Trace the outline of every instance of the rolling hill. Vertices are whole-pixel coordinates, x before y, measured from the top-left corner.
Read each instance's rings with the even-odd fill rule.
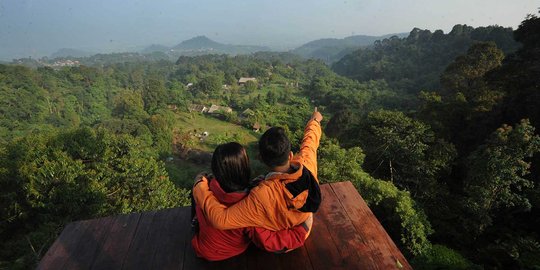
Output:
[[[183,56],[192,56],[208,54],[226,54],[231,55],[244,54],[248,54],[260,51],[270,51],[269,47],[262,46],[242,45],[237,45],[225,44],[214,41],[205,36],[199,36],[186,40],[172,47],[168,47],[154,44],[146,48],[141,52],[145,53],[149,53],[157,51],[166,53],[174,57]]]
[[[366,47],[372,45],[377,40],[381,40],[392,36],[405,37],[409,34],[407,33],[399,33],[397,34],[391,34],[380,36],[356,35],[347,37],[342,39],[328,38],[311,41],[291,51],[293,53],[301,56],[305,58],[309,58],[320,59],[324,61],[328,64],[338,61],[342,57],[362,47]]]

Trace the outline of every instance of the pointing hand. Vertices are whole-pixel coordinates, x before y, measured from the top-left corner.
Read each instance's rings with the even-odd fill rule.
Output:
[[[315,106],[314,111],[310,119],[312,120],[316,120],[319,124],[322,121],[323,117],[320,112],[318,112],[317,106],[316,108]]]

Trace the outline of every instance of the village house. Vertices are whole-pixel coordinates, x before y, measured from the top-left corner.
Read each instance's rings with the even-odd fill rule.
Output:
[[[72,60],[66,59],[67,60],[62,60],[56,61],[52,64],[47,66],[49,66],[54,68],[63,67],[69,67],[80,66],[80,62],[76,60]]]
[[[238,81],[238,85],[244,85],[249,81],[251,81],[255,83],[257,82],[257,79],[253,77],[241,77]]]
[[[208,112],[209,114],[222,113],[232,113],[232,109],[229,107],[224,106],[220,106],[212,104],[210,108],[209,107]]]
[[[209,108],[203,105],[197,104],[190,104],[188,108],[190,112],[192,112],[205,113],[209,111]]]

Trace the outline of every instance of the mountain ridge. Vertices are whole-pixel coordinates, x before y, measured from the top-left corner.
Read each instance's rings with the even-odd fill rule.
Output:
[[[304,44],[290,51],[305,58],[311,58],[323,60],[328,64],[335,62],[345,55],[359,48],[364,47],[371,46],[376,40],[380,40],[394,36],[405,37],[410,33],[395,33],[393,34],[388,34],[379,36],[361,35],[354,35],[339,39],[340,38],[324,38],[311,41]]]
[[[149,53],[157,51],[160,52],[165,52],[173,56],[193,56],[205,54],[228,54],[232,55],[243,54],[248,54],[260,51],[272,51],[269,47],[265,46],[249,45],[236,45],[217,42],[203,35],[200,35],[183,41],[171,47],[163,46],[165,45],[154,44],[142,50],[145,53]]]

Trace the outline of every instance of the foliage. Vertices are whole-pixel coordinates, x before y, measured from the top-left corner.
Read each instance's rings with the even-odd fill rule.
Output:
[[[147,113],[144,109],[144,102],[141,94],[139,91],[123,90],[118,92],[113,99],[113,105],[112,116],[122,119],[133,119],[139,121],[148,117]]]
[[[164,82],[159,79],[154,78],[150,78],[146,83],[143,90],[142,95],[144,102],[145,110],[151,113],[160,108],[164,107],[167,101],[167,93],[164,84]]]
[[[534,134],[534,129],[526,119],[514,127],[504,125],[493,133],[487,141],[471,154],[469,158],[470,165],[466,180],[465,190],[468,196],[468,208],[473,215],[465,221],[474,235],[482,233],[486,227],[491,225],[493,217],[502,209],[510,208],[514,211],[530,211],[531,205],[524,192],[534,186],[532,181],[523,177],[529,173],[530,163],[526,162],[526,158],[530,158],[534,154],[540,152],[540,137]]]
[[[490,71],[501,66],[505,54],[492,43],[477,43],[472,45],[468,50],[466,55],[457,57],[446,69],[441,76],[441,83],[444,95],[453,95],[461,93],[468,102],[472,103],[473,110],[478,111],[489,111],[497,103],[497,99],[501,98],[502,93],[488,89],[488,87],[483,79],[484,75]]]
[[[344,57],[333,65],[333,70],[339,74],[360,81],[365,81],[383,79],[387,81],[392,88],[401,92],[416,93],[422,90],[439,88],[439,76],[446,67],[455,58],[465,52],[473,43],[481,41],[493,41],[506,53],[510,53],[518,49],[518,44],[512,38],[512,29],[498,26],[481,27],[475,28],[465,25],[455,25],[449,34],[445,34],[440,30],[433,32],[416,28],[412,30],[407,38],[390,37],[381,41],[376,41],[373,48],[360,49]]]
[[[476,267],[469,261],[456,251],[442,245],[435,244],[424,254],[420,256],[415,257],[411,262],[415,269],[423,270],[436,269],[473,269],[477,268],[481,269],[480,267]]]
[[[430,224],[422,210],[418,208],[408,192],[399,190],[396,186],[389,182],[381,180],[375,179],[365,172],[361,168],[365,155],[360,148],[356,147],[349,149],[343,149],[333,141],[326,141],[319,149],[319,177],[322,182],[335,182],[349,180],[353,183],[363,197],[393,237],[400,240],[399,243],[405,247],[408,252],[415,255],[423,254],[431,246],[427,237],[432,232]]]
[[[360,129],[360,145],[365,149],[367,156],[366,167],[374,176],[389,180],[401,188],[409,190],[415,198],[426,200],[435,197],[442,188],[437,181],[439,177],[446,175],[456,154],[453,146],[441,139],[437,139],[429,126],[410,118],[399,112],[381,110],[370,112]]]
[[[491,75],[490,78],[494,85],[502,88],[505,92],[506,96],[501,108],[503,108],[502,116],[510,123],[518,122],[521,119],[528,118],[535,127],[540,126],[540,106],[538,106],[538,100],[540,100],[540,90],[539,92],[540,78],[538,75],[540,71],[540,52],[539,48],[540,40],[539,34],[540,30],[540,18],[536,15],[529,15],[520,25],[518,29],[514,32],[515,39],[524,45],[515,53],[507,57],[503,66]]]
[[[219,92],[221,91],[222,85],[222,80],[219,76],[213,75],[207,75],[203,77],[199,80],[199,81],[194,87],[196,91],[205,95],[210,96],[219,96]]]
[[[0,186],[3,191],[1,199],[2,209],[1,238],[5,239],[1,260],[12,260],[16,265],[19,258],[28,263],[29,249],[34,246],[48,246],[62,224],[75,220],[107,215],[163,208],[190,204],[187,190],[177,189],[169,180],[162,163],[157,161],[152,151],[145,147],[136,139],[127,135],[114,135],[103,129],[97,130],[83,128],[67,132],[48,135],[31,135],[11,142],[4,147],[0,159]],[[26,238],[32,239],[32,246],[25,245]],[[21,249],[4,249],[11,246],[17,246]],[[34,254],[39,258],[41,254]],[[39,251],[45,252],[46,248]]]

